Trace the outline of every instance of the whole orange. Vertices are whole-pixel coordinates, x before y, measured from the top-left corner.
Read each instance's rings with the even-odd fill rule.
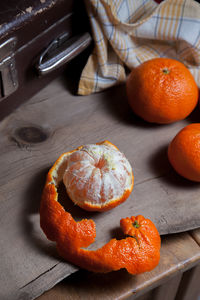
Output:
[[[174,138],[169,145],[168,150],[168,157],[171,164],[176,171],[178,173],[182,176],[188,179],[193,181],[200,182],[200,123],[195,123],[187,126],[182,129]]]
[[[145,62],[134,69],[133,69],[128,77],[126,84],[127,91],[127,95],[130,105],[135,113],[146,121],[156,123],[171,123],[186,118],[196,106],[198,99],[198,88],[192,75],[188,69],[180,62],[176,60],[167,58],[156,58]]]

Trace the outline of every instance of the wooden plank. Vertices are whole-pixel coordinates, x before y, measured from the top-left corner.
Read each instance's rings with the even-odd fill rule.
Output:
[[[199,282],[200,276],[200,264],[195,267],[185,272],[182,278],[179,288],[176,298],[176,300],[199,300],[200,296],[200,280]]]
[[[200,229],[197,229],[190,232],[191,235],[198,244],[200,247]]]
[[[152,297],[148,299],[161,300],[159,299],[166,300],[175,300],[176,296],[182,276],[183,276],[182,273],[177,273],[179,274],[174,277],[173,277],[164,284],[163,284],[152,291],[151,296]]]
[[[148,292],[143,295],[139,297],[137,297],[137,300],[151,300],[152,299],[152,295],[153,291],[150,291]],[[131,297],[133,296],[129,297],[128,296],[127,300],[131,300],[135,298],[135,296]]]
[[[175,300],[176,295],[178,290],[181,279],[183,275],[182,273],[178,273],[178,275],[176,275],[171,278],[165,283],[164,283],[157,287],[145,293],[144,295],[137,297],[134,295],[127,298],[127,300],[135,300],[133,299],[142,300],[166,300]]]
[[[83,144],[98,142],[107,139],[116,144],[129,160],[134,169],[135,179],[135,186],[133,192],[127,201],[113,210],[102,214],[88,213],[74,206],[69,199],[65,198],[65,208],[70,211],[77,220],[84,217],[93,218],[97,225],[97,240],[93,247],[99,247],[111,238],[120,236],[119,223],[120,218],[131,215],[142,214],[152,219],[157,226],[161,234],[182,231],[200,226],[199,213],[200,208],[199,197],[200,186],[187,181],[175,174],[168,162],[166,154],[166,147],[176,132],[191,120],[195,121],[195,114],[190,119],[167,126],[157,126],[148,124],[135,117],[131,112],[126,100],[124,85],[105,92],[86,97],[74,96],[64,88],[65,83],[62,79],[58,79],[5,119],[0,124],[0,162],[1,166],[0,185],[0,230],[1,238],[0,243],[1,269],[0,279],[2,288],[0,296],[8,299],[8,291],[15,297],[15,291],[19,288],[28,300],[44,291],[45,284],[35,284],[43,274],[47,274],[62,262],[55,251],[55,245],[47,241],[40,229],[38,211],[41,194],[47,171],[60,154]],[[66,276],[77,269],[66,263]],[[65,275],[54,272],[55,283]],[[50,285],[46,284],[46,289],[53,285],[52,276]],[[196,256],[191,259],[198,260]]]
[[[183,272],[197,263],[200,259],[200,249],[194,240],[187,234],[185,233],[165,237],[163,237],[162,241],[161,260],[158,267],[150,272],[135,276],[132,276],[125,271],[113,272],[109,274],[94,274],[89,272],[83,271],[74,274],[64,280],[52,289],[38,298],[38,300],[47,300],[60,299],[58,300],[71,299],[75,300],[82,299],[86,299],[90,300],[95,299],[103,299],[107,300],[116,299],[125,299],[129,296],[131,300],[138,299],[139,296],[144,295],[147,291],[166,283],[165,290],[170,278],[173,282],[175,274],[177,276],[177,280],[173,287],[174,291]],[[154,296],[154,291],[149,294]],[[158,298],[150,298],[154,300]]]

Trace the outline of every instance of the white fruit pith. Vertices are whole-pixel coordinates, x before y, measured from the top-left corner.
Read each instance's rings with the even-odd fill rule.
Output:
[[[70,198],[76,203],[81,203],[88,202],[94,205],[104,205],[113,200],[122,197],[126,190],[128,190],[132,187],[133,183],[132,169],[130,164],[124,155],[124,154],[112,146],[103,144],[97,145],[87,145],[69,155],[67,161],[67,167],[64,173],[63,180]]]

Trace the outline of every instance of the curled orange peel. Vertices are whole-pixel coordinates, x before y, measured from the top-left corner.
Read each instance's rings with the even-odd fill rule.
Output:
[[[130,274],[137,274],[152,270],[159,263],[160,255],[160,236],[154,224],[149,220],[140,215],[136,217],[121,219],[120,224],[123,232],[127,237],[121,240],[112,239],[102,247],[96,250],[91,250],[83,249],[90,245],[95,241],[96,233],[96,226],[93,220],[84,219],[78,222],[75,221],[70,213],[66,211],[58,201],[58,194],[57,189],[62,178],[66,163],[64,153],[56,162],[48,174],[41,201],[40,210],[40,225],[49,240],[56,242],[58,253],[66,260],[82,268],[95,272],[102,272],[104,273],[125,268]]]

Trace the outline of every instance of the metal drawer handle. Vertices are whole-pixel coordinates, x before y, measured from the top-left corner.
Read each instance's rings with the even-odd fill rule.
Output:
[[[69,39],[67,38],[69,34],[65,34],[58,38],[53,41],[41,55],[38,63],[36,66],[37,72],[38,70],[39,75],[43,75],[47,74],[63,65],[68,62],[74,58],[90,45],[92,40],[91,36],[88,32],[83,34],[77,35]]]

